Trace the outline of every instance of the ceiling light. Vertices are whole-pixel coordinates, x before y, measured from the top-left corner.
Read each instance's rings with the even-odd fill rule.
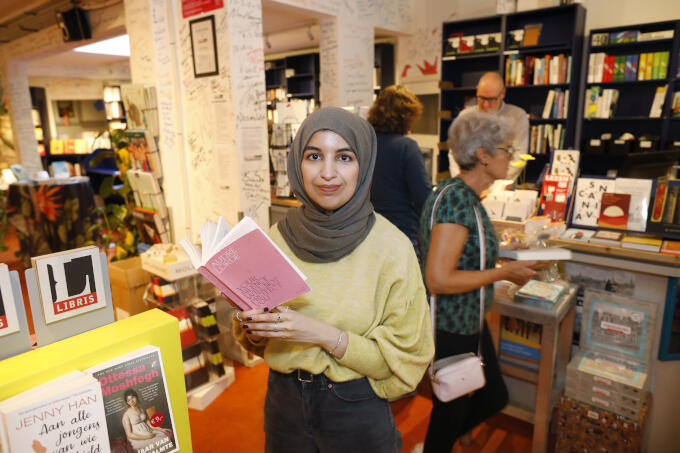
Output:
[[[126,34],[120,36],[90,44],[78,47],[72,50],[78,52],[89,53],[106,55],[123,56],[130,57],[130,49],[129,36]]]

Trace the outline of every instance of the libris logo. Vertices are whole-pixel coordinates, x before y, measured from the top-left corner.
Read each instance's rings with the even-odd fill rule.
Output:
[[[92,305],[97,303],[97,291],[95,283],[92,256],[86,256],[78,257],[66,262],[46,265],[52,304],[55,315]]]

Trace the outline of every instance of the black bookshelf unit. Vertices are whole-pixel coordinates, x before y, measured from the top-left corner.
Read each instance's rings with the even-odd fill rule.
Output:
[[[529,150],[537,153],[535,161],[530,161],[527,170],[527,181],[531,181],[549,159],[551,149],[574,147],[578,114],[579,85],[586,11],[581,4],[568,5],[445,23],[443,26],[440,127],[438,171],[448,171],[448,147],[446,143],[448,127],[466,105],[476,105],[476,85],[481,75],[489,71],[498,71],[506,80],[506,91],[505,102],[521,107],[530,115]],[[562,64],[559,68],[560,77],[555,80],[534,75],[534,62],[539,59],[545,61],[561,55]],[[540,23],[540,31],[537,41],[531,45],[513,44],[514,30],[524,30]],[[551,90],[556,93],[563,92],[562,113],[543,115],[544,106]],[[540,127],[540,131],[562,130],[559,142],[550,147],[547,138],[540,147],[538,137],[531,138]],[[518,73],[511,70],[513,61],[528,65]],[[467,36],[472,49],[468,51],[465,46],[461,49],[456,37],[462,41]],[[470,39],[470,35],[477,37],[489,34],[488,38]],[[453,39],[453,49],[449,38]]]
[[[374,94],[378,94],[383,89],[395,83],[394,47],[394,45],[390,43],[377,43],[374,47]]]
[[[319,53],[309,53],[290,56],[274,60],[267,60],[265,68],[265,81],[267,90],[280,89],[284,90],[287,99],[314,99],[317,104],[319,100]],[[272,103],[272,98],[268,94],[268,103]]]
[[[673,117],[673,102],[675,93],[680,91],[679,66],[680,20],[673,20],[591,30],[587,45],[586,64],[586,81],[582,102],[580,140],[582,155],[582,173],[604,175],[609,170],[618,170],[617,163],[628,154],[647,153],[652,156],[654,152],[680,148],[680,117]],[[607,90],[615,91],[614,102],[607,102],[599,109],[595,100]],[[656,110],[652,108],[658,91],[663,91],[665,86],[665,94],[660,92]],[[625,132],[634,138],[630,140],[623,140]],[[680,115],[680,105],[676,109],[676,115]]]

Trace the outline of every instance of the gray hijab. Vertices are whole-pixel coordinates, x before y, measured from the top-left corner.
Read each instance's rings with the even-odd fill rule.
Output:
[[[296,135],[288,156],[287,165],[288,175],[293,192],[303,205],[299,208],[289,209],[285,218],[278,223],[278,228],[286,242],[298,258],[304,261],[321,263],[336,261],[351,253],[367,236],[375,222],[375,216],[370,199],[370,191],[377,150],[377,139],[372,126],[365,120],[341,108],[335,107],[325,107],[311,114],[302,123]],[[337,210],[330,212],[324,210],[311,200],[305,190],[301,172],[301,164],[304,151],[312,136],[319,130],[329,130],[338,134],[348,143],[358,159],[359,169],[356,191],[350,200]]]

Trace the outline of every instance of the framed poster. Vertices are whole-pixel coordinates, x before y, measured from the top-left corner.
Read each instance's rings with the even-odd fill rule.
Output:
[[[107,301],[101,261],[99,257],[99,250],[95,245],[32,258],[33,267],[35,271],[44,321],[48,324],[67,319],[106,307]]]
[[[218,65],[217,50],[214,15],[211,15],[192,20],[189,23],[194,74],[195,78],[217,75],[219,74]]]
[[[5,263],[0,263],[0,337],[2,337],[18,331],[20,328],[16,310],[16,306],[8,267]]]

